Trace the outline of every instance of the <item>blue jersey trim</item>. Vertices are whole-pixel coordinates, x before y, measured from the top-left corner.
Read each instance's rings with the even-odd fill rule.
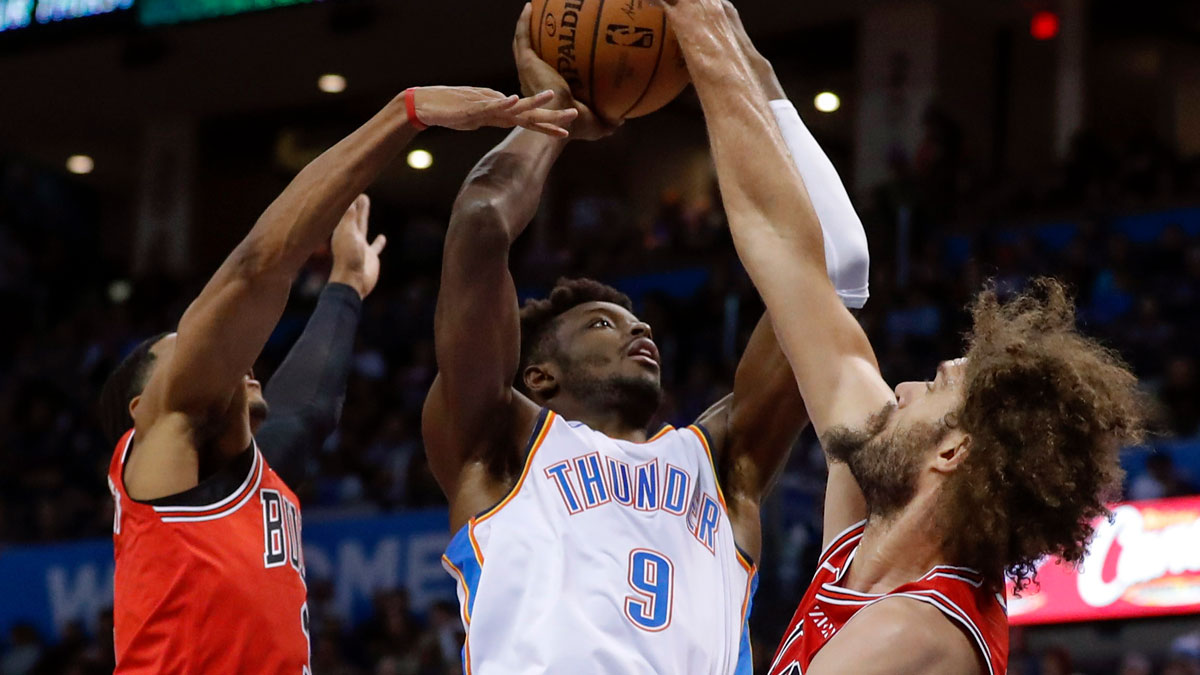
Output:
[[[738,660],[733,675],[753,675],[753,652],[751,643],[749,621],[752,610],[754,596],[757,590],[759,579],[756,571],[751,580],[750,596],[747,602],[746,615],[744,619],[742,636],[739,648]]]
[[[469,621],[473,614],[473,607],[477,594],[482,568],[475,556],[470,537],[469,524],[462,527],[452,539],[446,550],[445,555],[447,559],[461,575],[460,581],[467,590],[467,600],[466,615]]]

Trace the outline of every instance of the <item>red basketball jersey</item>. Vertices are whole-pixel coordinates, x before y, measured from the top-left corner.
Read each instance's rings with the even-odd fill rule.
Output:
[[[309,674],[308,614],[300,531],[300,515],[296,496],[268,465],[255,444],[236,464],[241,476],[228,476],[220,496],[207,504],[162,506],[131,500],[124,489],[123,468],[133,446],[132,430],[119,441],[109,468],[109,486],[115,501],[114,533],[115,573],[114,618],[116,673],[261,673],[301,675]]]
[[[887,597],[904,597],[929,604],[940,610],[947,618],[966,632],[987,665],[985,672],[989,675],[1003,675],[1007,670],[1008,646],[1008,623],[1004,596],[989,590],[982,575],[968,568],[937,566],[919,579],[901,586],[886,594],[868,594],[846,589],[839,586],[854,557],[865,528],[865,521],[852,527],[837,537],[820,556],[818,570],[795,614],[769,670],[770,675],[802,675],[820,650],[860,610]]]

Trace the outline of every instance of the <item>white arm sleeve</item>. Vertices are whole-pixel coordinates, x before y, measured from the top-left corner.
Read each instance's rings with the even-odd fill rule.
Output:
[[[803,179],[823,231],[826,263],[829,276],[844,304],[851,309],[863,308],[868,298],[869,274],[869,251],[865,231],[836,169],[802,121],[794,105],[788,99],[772,100],[770,105],[789,151]]]

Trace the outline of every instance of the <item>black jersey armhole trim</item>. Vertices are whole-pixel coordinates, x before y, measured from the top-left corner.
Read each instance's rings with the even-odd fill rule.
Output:
[[[538,438],[547,422],[550,412],[549,408],[543,407],[539,412],[523,453],[523,458],[522,473],[524,473],[530,459],[530,455]],[[498,506],[511,496],[513,492],[520,486],[520,480],[499,500],[487,508],[482,510],[475,514],[474,518],[479,518],[486,514],[493,512]]]
[[[716,465],[716,447],[711,434],[703,424],[699,422],[696,422],[692,425],[701,431],[708,446],[709,450],[712,454],[712,459],[715,468]]]
[[[129,495],[125,483],[125,472],[129,457],[134,450],[134,439],[130,438],[130,446],[122,461],[120,478],[125,495],[133,502],[154,507],[193,507],[210,505],[232,496],[244,483],[253,465],[255,453],[255,445],[253,440],[249,447],[234,458],[217,472],[201,481],[194,487],[179,493],[150,500],[138,500]]]

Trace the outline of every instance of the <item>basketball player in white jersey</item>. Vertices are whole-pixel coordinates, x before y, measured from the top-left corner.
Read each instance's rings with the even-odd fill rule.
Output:
[[[798,391],[766,317],[758,325],[737,369],[733,394],[718,402],[691,427],[646,433],[661,398],[659,353],[650,327],[634,316],[627,296],[591,280],[562,281],[547,299],[530,303],[520,310],[508,267],[510,247],[534,216],[547,174],[566,143],[515,132],[477,165],[458,195],[448,231],[435,327],[439,375],[426,401],[423,427],[431,468],[449,499],[454,536],[443,563],[458,580],[466,643],[463,650],[464,672],[482,675],[531,673],[723,675],[752,672],[746,621],[756,580],[754,561],[761,551],[759,504],[806,420]],[[829,230],[831,272],[848,305],[858,307],[866,300],[866,237],[834,170],[815,142],[797,142],[797,161],[814,181],[830,183],[822,218]],[[566,83],[529,49],[528,14],[522,15],[513,47],[525,90],[555,89],[561,106],[580,110],[571,132],[575,138],[597,138],[608,130],[570,96]],[[793,108],[781,101],[778,114],[796,139],[811,141]]]
[[[668,18],[674,26],[704,109],[725,206],[738,253],[767,304],[810,416],[831,461],[825,516],[825,552],[769,672],[773,675],[973,675],[1003,675],[1007,666],[1006,574],[1022,589],[1043,556],[1056,555],[1071,563],[1083,559],[1094,519],[1105,512],[1105,501],[1121,483],[1117,449],[1139,435],[1142,407],[1135,378],[1114,354],[1076,332],[1072,303],[1059,283],[1040,279],[1031,292],[1004,303],[990,290],[976,298],[966,358],[941,364],[931,382],[904,382],[893,391],[882,379],[868,337],[843,306],[826,276],[818,187],[795,170],[746,56],[740,29],[719,0],[668,0]]]

